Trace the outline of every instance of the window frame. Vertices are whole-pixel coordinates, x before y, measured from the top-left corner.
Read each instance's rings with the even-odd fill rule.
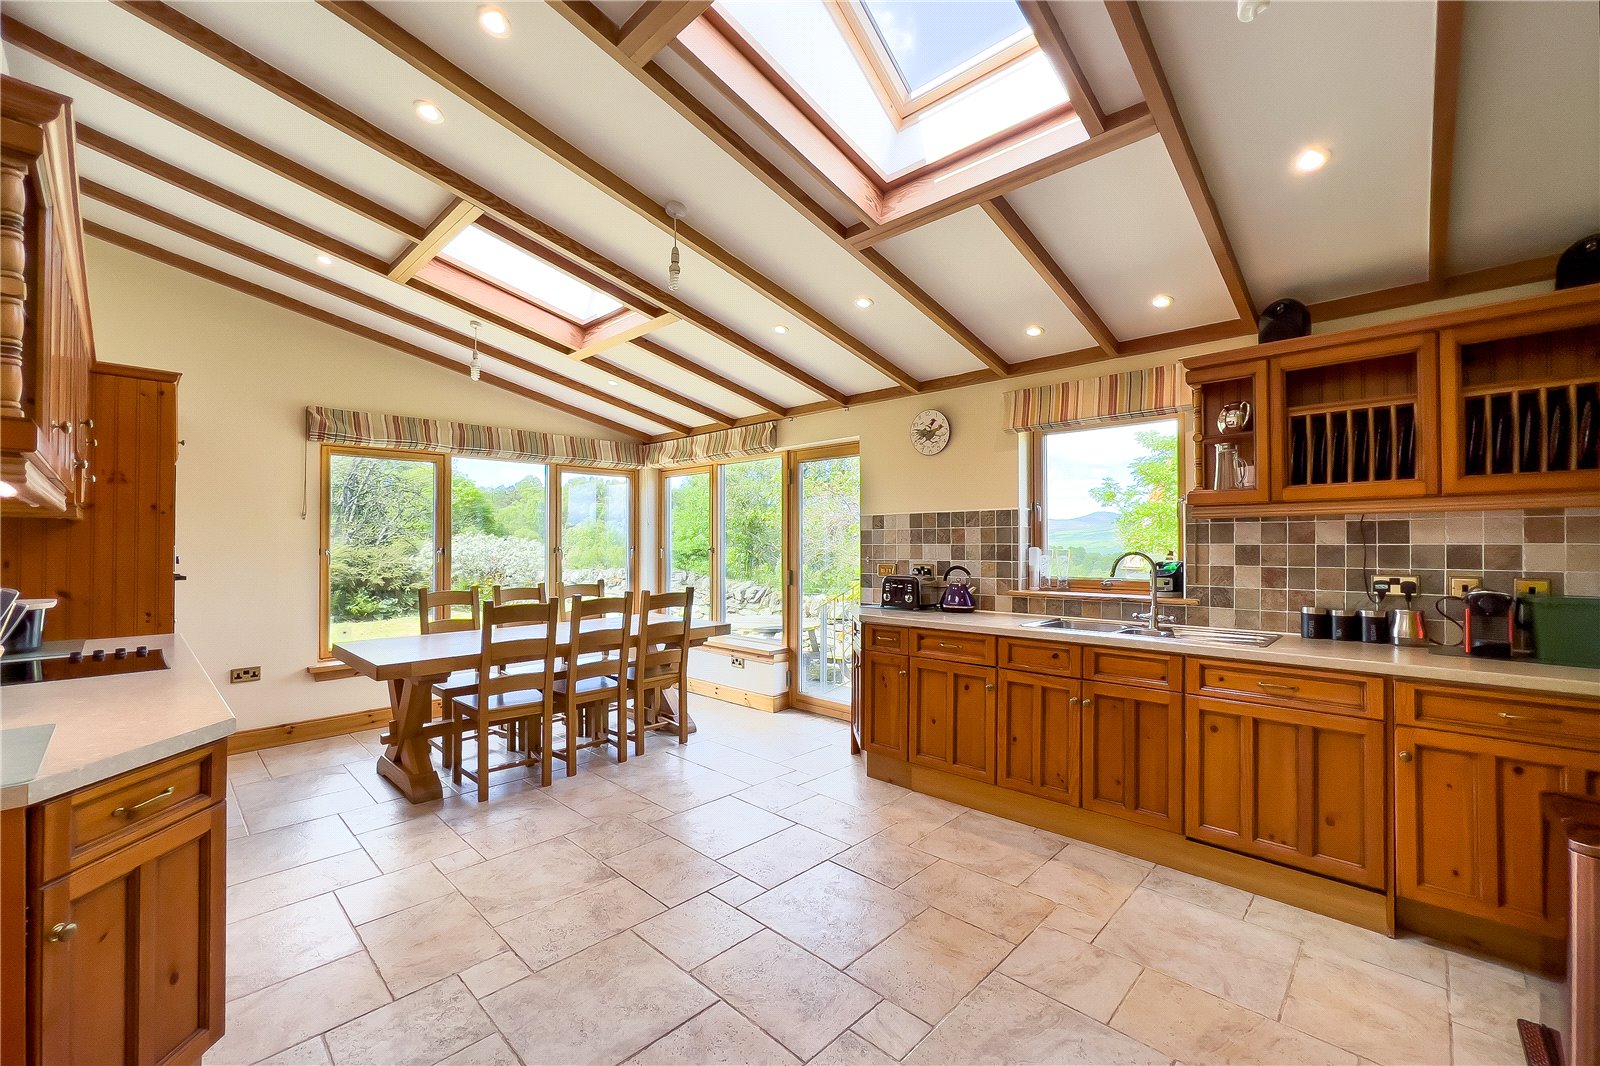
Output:
[[[1169,414],[1153,414],[1138,418],[1082,427],[1030,432],[1027,448],[1029,460],[1028,483],[1029,545],[1044,548],[1047,481],[1046,441],[1049,437],[1115,425],[1124,427],[1170,421],[1176,423],[1178,440],[1176,461],[1178,468],[1178,543],[1174,549],[1176,558],[1181,561],[1185,559],[1186,539],[1186,499],[1191,480],[1191,465],[1188,460],[1189,444],[1189,416],[1187,410]],[[1122,578],[1070,578],[1049,588],[1036,586],[1028,591],[1087,593],[1148,594],[1150,586],[1146,580]],[[1026,578],[1018,577],[1019,588],[1026,583]]]
[[[795,644],[790,647],[792,662],[788,680],[788,697],[791,706],[833,717],[840,717],[840,706],[802,692],[800,673],[802,665],[800,650],[802,597],[798,583],[801,565],[798,553],[800,549],[800,485],[798,476],[801,465],[807,462],[849,457],[862,458],[859,440],[785,451],[784,549],[786,566],[785,589],[785,632],[794,634]]]

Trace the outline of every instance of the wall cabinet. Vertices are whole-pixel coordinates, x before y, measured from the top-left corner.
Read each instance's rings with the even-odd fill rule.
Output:
[[[1181,693],[1088,681],[1082,685],[1082,803],[1085,808],[1176,832],[1182,832],[1183,719]]]
[[[1186,800],[1187,836],[1201,841],[1379,890],[1386,883],[1384,722],[1190,696],[1187,701]]]
[[[998,737],[996,782],[1005,787],[1073,805],[1080,802],[1080,750],[1081,736],[1080,683],[1075,680],[1003,669],[998,673]]]
[[[899,760],[906,760],[908,753],[907,695],[908,691],[908,658],[904,655],[867,650],[862,657],[860,686],[863,705],[861,720],[861,743],[865,750]]]
[[[995,777],[996,717],[996,670],[988,667],[914,657],[909,661],[910,761],[980,781],[993,782]]]

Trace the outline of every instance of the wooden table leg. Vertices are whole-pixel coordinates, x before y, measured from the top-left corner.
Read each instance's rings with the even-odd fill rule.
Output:
[[[432,715],[432,687],[440,678],[396,680],[390,682],[391,703],[394,719],[391,729],[392,741],[377,762],[378,773],[393,784],[414,804],[442,798],[442,785],[431,761],[430,746],[421,731]]]
[[[688,733],[697,733],[697,726],[687,710],[686,701],[679,696],[679,706],[675,707],[667,690],[656,690],[656,698],[674,716],[680,712],[688,718]],[[654,721],[660,711],[650,714],[650,720]]]

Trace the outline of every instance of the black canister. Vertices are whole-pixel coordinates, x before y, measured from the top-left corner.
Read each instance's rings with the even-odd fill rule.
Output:
[[[1361,640],[1365,643],[1390,643],[1390,623],[1388,613],[1374,610],[1361,610],[1360,619]]]
[[[1301,636],[1306,639],[1330,639],[1332,635],[1332,622],[1329,610],[1323,607],[1307,606],[1301,608]]]
[[[1355,610],[1335,609],[1330,612],[1330,626],[1333,639],[1341,641],[1359,641],[1361,637],[1361,619]]]

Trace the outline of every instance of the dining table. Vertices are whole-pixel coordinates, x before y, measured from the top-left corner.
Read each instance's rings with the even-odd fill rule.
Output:
[[[481,663],[482,631],[465,631],[385,637],[335,643],[332,654],[360,675],[386,683],[392,714],[383,754],[378,757],[376,770],[414,804],[442,798],[442,785],[430,755],[430,737],[441,730],[445,723],[432,723],[433,688],[458,671],[475,670]],[[697,620],[690,628],[689,641],[692,647],[731,632],[730,624]],[[503,627],[494,640],[522,641],[542,636],[543,625]],[[583,624],[583,633],[615,627],[615,619],[597,618]],[[570,622],[557,623],[556,646],[565,648],[570,638]],[[679,693],[676,712],[688,716],[686,694]]]

